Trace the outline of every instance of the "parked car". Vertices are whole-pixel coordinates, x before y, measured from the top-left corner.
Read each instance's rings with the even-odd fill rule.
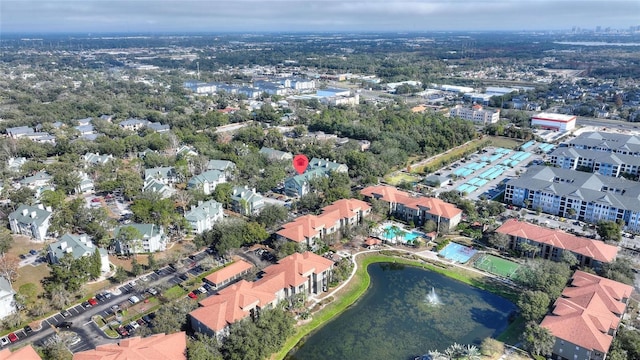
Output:
[[[158,291],[157,290],[153,288],[150,288],[146,291],[153,296],[157,295],[158,293]]]
[[[68,310],[64,310],[66,311],[63,311],[60,313],[63,318],[70,317],[71,315],[71,314]]]
[[[98,300],[96,298],[92,298],[88,300],[88,303],[92,306],[94,306],[98,304]]]
[[[116,304],[116,305],[111,306],[111,310],[113,310],[115,312],[119,310],[120,308],[120,306]]]
[[[14,333],[10,333],[7,337],[11,343],[13,343],[19,340],[18,339],[18,338],[16,334]]]
[[[28,324],[27,326],[25,326],[23,330],[24,330],[25,334],[29,334],[34,331],[32,329]]]
[[[38,253],[36,250],[32,249],[29,251],[29,254],[33,255],[37,255]]]
[[[6,346],[6,345],[10,344],[10,342],[7,336],[0,338],[0,346]]]
[[[212,288],[212,286],[207,283],[206,282],[203,286],[207,292],[211,290]]]
[[[133,327],[135,329],[136,329],[141,326],[135,321],[131,321],[129,325]]]
[[[128,331],[123,327],[122,326],[116,329],[116,331],[123,337],[125,337],[129,335]]]
[[[89,308],[93,305],[91,304],[87,301],[86,301],[82,303],[82,306],[85,308]]]
[[[132,304],[136,304],[136,303],[140,302],[140,299],[136,296],[131,296],[129,299],[129,300]]]
[[[68,321],[64,321],[66,322],[62,322],[56,325],[57,328],[65,328],[67,329],[71,327],[72,326],[72,322]]]
[[[200,287],[199,289],[198,287],[198,291],[203,294],[206,293],[207,293],[207,291],[204,287]]]
[[[143,319],[141,318],[136,321],[140,326],[146,325],[146,321]]]
[[[189,298],[193,299],[197,299],[197,294],[193,293],[195,292],[190,292],[188,295]]]

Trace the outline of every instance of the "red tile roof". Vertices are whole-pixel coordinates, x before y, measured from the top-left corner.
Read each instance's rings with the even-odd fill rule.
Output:
[[[364,242],[365,245],[370,246],[379,245],[383,242],[381,240],[370,237],[368,237]]]
[[[340,219],[351,218],[355,216],[358,211],[366,212],[370,209],[370,205],[363,201],[355,199],[341,199],[323,208],[321,215],[306,215],[299,217],[293,221],[283,225],[281,229],[277,233],[278,235],[295,242],[301,243],[307,239],[319,235],[322,229],[327,229],[335,226],[339,226]]]
[[[117,344],[111,344],[101,345],[92,350],[77,353],[73,355],[73,360],[157,360],[186,360],[185,349],[186,351],[186,337],[185,332],[179,332],[168,335],[162,334],[152,335],[144,338],[138,337],[134,337],[123,339]]]
[[[621,301],[630,297],[633,290],[631,286],[581,271],[577,271],[573,275],[571,285],[564,289],[561,297],[556,300],[552,313],[546,316],[540,325],[549,330],[555,337],[589,350],[593,349],[604,353],[608,352],[613,338],[608,332],[617,328],[620,322],[620,318],[627,305]]]
[[[231,264],[221,269],[216,271],[205,277],[205,281],[206,280],[213,284],[220,284],[241,274],[246,271],[250,270],[253,266],[253,265],[243,260],[237,260]]]
[[[216,295],[206,298],[200,302],[201,307],[191,312],[190,315],[206,326],[210,329],[217,332],[229,325],[248,316],[250,310],[257,306],[264,307],[268,304],[272,303],[276,298],[275,293],[270,293],[256,287],[256,283],[243,280],[222,290]]]
[[[510,219],[496,230],[496,232],[527,239],[540,243],[551,245],[555,247],[567,250],[593,259],[602,262],[611,262],[616,258],[618,250],[617,246],[608,245],[601,241],[593,240],[576,236],[559,230],[551,229],[513,219]]]
[[[375,186],[370,186],[361,190],[360,193],[366,197],[377,198],[390,203],[396,203],[415,210],[421,209],[428,213],[448,219],[451,219],[463,212],[453,205],[445,202],[437,198],[418,196],[413,196],[407,192],[401,191],[394,187],[383,185],[377,185]]]
[[[191,316],[210,329],[216,332],[221,331],[227,326],[249,315],[249,311],[257,306],[264,307],[277,299],[276,294],[283,289],[292,286],[296,287],[306,283],[311,273],[319,274],[331,268],[333,262],[311,252],[306,252],[302,254],[296,253],[282,259],[277,263],[264,269],[265,275],[259,280],[255,282],[248,282],[243,280],[222,290],[216,295],[206,298],[200,302],[201,307],[191,312]]]
[[[43,360],[36,352],[31,345],[26,345],[28,346],[23,347],[12,352],[8,348],[0,351],[0,360]]]

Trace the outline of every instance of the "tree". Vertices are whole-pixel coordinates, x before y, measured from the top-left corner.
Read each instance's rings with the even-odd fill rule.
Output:
[[[633,285],[635,277],[634,270],[634,266],[632,262],[628,258],[618,257],[613,261],[608,263],[604,263],[599,272],[599,275],[617,281],[621,282],[626,284]]]
[[[622,228],[618,223],[611,221],[601,221],[597,223],[597,228],[596,230],[598,235],[605,241],[615,241],[619,242],[622,238],[621,234]]]
[[[266,228],[270,228],[279,224],[284,221],[288,218],[288,210],[284,206],[273,204],[267,204],[261,211],[259,215],[256,217],[256,221],[261,224]]]
[[[113,281],[117,283],[120,283],[127,279],[128,275],[127,271],[121,266],[117,266],[115,274],[112,277]]]
[[[100,276],[101,272],[102,261],[100,253],[98,248],[96,248],[91,256],[90,261],[90,265],[88,269],[89,274],[92,279],[96,279]]]
[[[510,240],[509,236],[503,233],[495,232],[489,237],[489,243],[493,246],[497,248],[502,251],[503,250],[509,245],[510,241]]]
[[[567,282],[571,274],[571,268],[565,263],[541,259],[533,260],[527,262],[526,266],[521,267],[522,271],[518,272],[514,280],[529,290],[538,291],[542,291],[546,293],[550,299],[555,299],[559,297]]]
[[[150,253],[147,258],[148,268],[151,270],[157,270],[159,266],[154,254],[152,253]]]
[[[142,237],[142,235],[138,229],[132,226],[126,226],[119,228],[116,237],[116,241],[120,241],[120,248],[126,251],[128,255],[139,252],[139,241]]]
[[[547,313],[550,301],[548,295],[541,291],[526,291],[521,293],[517,304],[521,311],[523,318],[527,321],[539,322],[544,316]]]
[[[551,354],[555,340],[554,336],[550,333],[548,329],[542,327],[533,322],[529,322],[526,326],[522,339],[524,348],[534,355],[547,355]]]
[[[213,198],[218,202],[222,204],[226,207],[231,203],[231,196],[233,189],[233,185],[229,183],[223,183],[216,186],[213,193]]]
[[[11,282],[15,281],[18,275],[19,259],[13,255],[9,254],[2,253],[0,256],[0,275],[4,277]]]
[[[136,257],[133,257],[131,261],[132,271],[131,271],[133,275],[137,277],[137,276],[141,275],[144,271],[143,266],[138,262]]]
[[[299,248],[297,244],[291,241],[284,240],[280,240],[276,242],[276,255],[277,259],[281,259],[292,254],[293,254],[298,251]]]
[[[5,254],[11,247],[13,243],[13,239],[9,230],[5,228],[1,228],[0,231],[0,254]]]
[[[21,187],[20,189],[12,191],[9,193],[8,197],[11,203],[15,210],[19,205],[23,204],[28,205],[33,205],[35,198],[34,200],[35,191],[27,187]]]
[[[219,351],[219,345],[215,337],[206,336],[200,333],[196,333],[194,338],[188,338],[187,349],[187,358],[190,360],[221,360],[223,359],[222,355]]]
[[[54,191],[50,190],[46,190],[42,192],[41,198],[41,202],[46,206],[50,206],[54,209],[59,209],[63,207],[66,196],[64,191],[58,189]]]

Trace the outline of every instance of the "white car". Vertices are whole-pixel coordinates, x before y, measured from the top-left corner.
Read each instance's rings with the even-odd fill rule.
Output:
[[[129,300],[132,304],[136,304],[136,303],[140,302],[140,299],[136,296],[131,296],[129,299]]]
[[[140,327],[140,325],[135,321],[133,321],[129,324],[135,329],[136,329]]]
[[[5,346],[9,344],[10,342],[7,336],[0,338],[0,346]]]
[[[198,291],[203,294],[207,293],[207,291],[204,287],[200,287],[199,289],[198,287]]]

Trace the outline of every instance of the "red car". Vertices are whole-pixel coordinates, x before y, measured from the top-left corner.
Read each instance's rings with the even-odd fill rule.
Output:
[[[90,305],[94,306],[98,304],[98,302],[96,298],[92,298],[88,300],[89,304],[92,304]]]
[[[18,339],[17,335],[14,333],[10,333],[8,336],[8,338],[12,344],[13,343],[16,342]]]
[[[197,299],[197,295],[193,292],[191,292],[188,294],[188,298],[189,297],[193,299]]]

